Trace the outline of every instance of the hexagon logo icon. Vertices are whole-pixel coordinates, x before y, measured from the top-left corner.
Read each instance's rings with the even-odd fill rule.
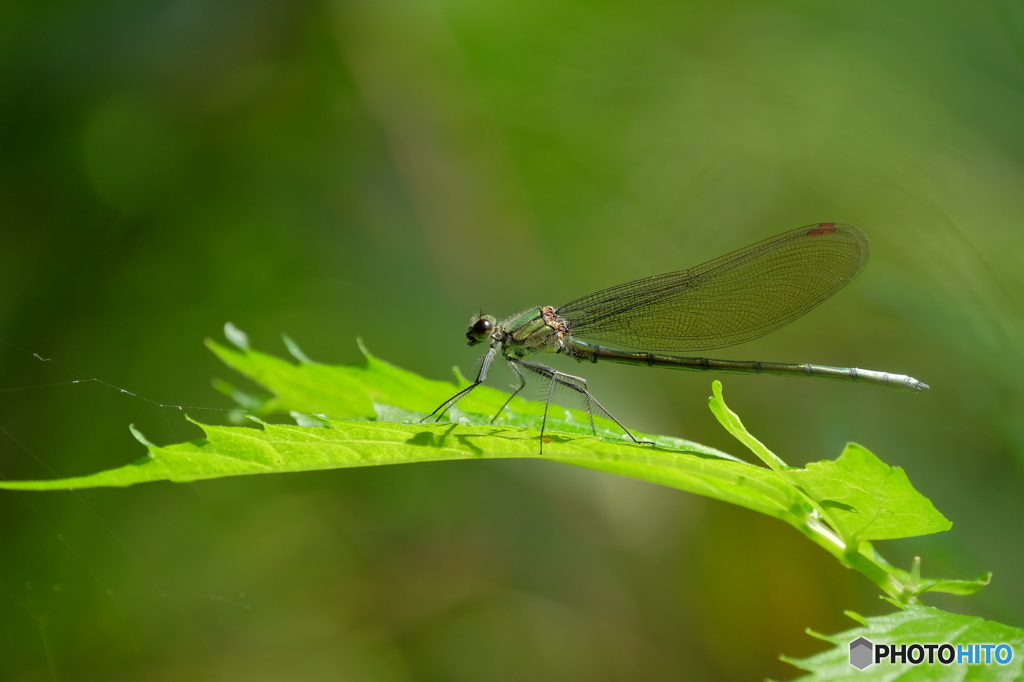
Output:
[[[873,663],[873,643],[862,636],[850,643],[849,660],[850,664],[862,671]]]

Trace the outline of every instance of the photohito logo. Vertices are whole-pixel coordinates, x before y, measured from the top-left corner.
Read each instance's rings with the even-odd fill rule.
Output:
[[[1014,652],[1011,646],[1005,643],[993,644],[920,644],[916,643],[895,645],[877,644],[860,637],[850,643],[849,661],[852,666],[862,670],[876,663],[905,664],[939,663],[943,665],[962,665],[993,664],[1006,665],[1012,661]]]

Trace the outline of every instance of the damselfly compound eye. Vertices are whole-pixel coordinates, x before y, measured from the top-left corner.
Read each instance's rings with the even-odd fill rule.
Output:
[[[494,329],[494,324],[493,320],[487,317],[481,317],[471,324],[468,330],[467,335],[470,345],[474,345],[487,339],[492,333]]]

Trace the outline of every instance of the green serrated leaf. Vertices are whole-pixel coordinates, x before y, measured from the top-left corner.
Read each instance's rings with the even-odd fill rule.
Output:
[[[226,364],[271,391],[275,397],[264,406],[267,412],[285,412],[296,411],[309,414],[324,414],[336,419],[375,416],[374,403],[390,404],[428,414],[457,390],[450,382],[428,380],[365,353],[365,363],[358,365],[328,365],[309,361],[296,364],[252,349],[240,350],[231,349],[207,339],[206,345]],[[480,414],[495,414],[507,397],[505,393],[483,386],[458,404],[460,409]],[[540,413],[536,406],[524,400],[514,401],[509,406],[514,411]]]
[[[992,575],[989,571],[975,579],[971,580],[931,579],[924,579],[920,581],[921,591],[941,592],[963,596],[973,594],[990,583]]]
[[[952,524],[939,513],[928,499],[915,490],[901,468],[888,466],[866,448],[850,442],[838,459],[809,463],[805,469],[792,468],[746,430],[738,416],[726,406],[720,382],[715,381],[709,405],[720,422],[728,431],[770,467],[802,492],[847,547],[856,547],[864,541],[910,537],[948,530]]]
[[[586,435],[552,434],[543,458],[537,453],[538,430],[477,425],[435,424],[402,424],[361,421],[330,421],[322,428],[261,423],[262,429],[202,425],[206,438],[168,446],[147,445],[150,455],[126,466],[87,476],[48,481],[3,482],[0,486],[11,489],[38,490],[130,485],[140,482],[162,480],[181,482],[249,474],[296,472],[348,467],[464,459],[538,458],[622,474],[701,494],[779,517],[792,502],[793,491],[768,470],[702,450],[670,450],[609,441]]]
[[[1024,630],[970,616],[960,615],[921,605],[913,605],[895,613],[863,619],[857,618],[863,625],[835,635],[820,637],[834,645],[833,649],[802,659],[786,657],[782,659],[811,674],[798,678],[804,682],[847,680],[860,682],[902,680],[939,680],[1004,681],[1021,680],[1024,674]],[[862,636],[873,644],[897,645],[949,643],[955,647],[960,644],[1007,644],[1013,649],[1013,659],[1006,666],[995,663],[970,665],[966,663],[946,665],[937,662],[920,664],[879,662],[860,670],[850,664],[849,644]]]
[[[864,447],[850,442],[838,459],[810,463],[803,470],[789,470],[786,476],[821,507],[830,525],[851,545],[862,540],[879,540],[918,536],[948,530],[952,524],[936,510],[930,501],[913,488],[902,468],[888,466]]]
[[[289,413],[299,426],[270,424],[249,415],[262,428],[203,425],[205,439],[158,447],[133,428],[135,436],[148,450],[148,455],[126,466],[85,476],[45,481],[0,481],[0,488],[38,490],[130,485],[148,481],[192,481],[226,476],[463,459],[538,458],[543,404],[513,397],[494,425],[491,419],[508,400],[508,394],[481,386],[448,413],[449,423],[420,423],[424,416],[454,394],[458,385],[427,380],[377,359],[361,346],[366,360],[360,365],[335,366],[312,362],[290,342],[297,364],[244,347],[234,350],[208,340],[209,348],[229,365],[271,391],[269,400],[241,396],[248,406],[262,408],[260,414]],[[947,529],[950,524],[911,486],[902,470],[885,465],[864,448],[851,444],[837,461],[815,463],[802,470],[792,468],[750,434],[725,403],[720,382],[715,382],[711,407],[725,427],[771,467],[753,465],[716,450],[683,439],[635,433],[655,446],[629,442],[616,423],[553,404],[548,411],[543,459],[633,477],[743,506],[788,522],[847,565],[866,575],[892,597],[908,603],[929,589],[964,594],[980,588],[985,580],[967,581],[930,580],[889,565],[867,540],[902,537]],[[236,394],[234,387],[218,381],[220,391]],[[236,344],[245,335],[234,329]]]
[[[148,456],[123,467],[86,476],[47,481],[0,482],[0,487],[37,490],[129,485],[140,482],[165,480],[181,482],[244,474],[277,473],[345,467],[477,458],[538,457],[540,416],[544,405],[513,399],[498,425],[485,424],[507,398],[507,394],[483,386],[460,405],[455,417],[460,423],[418,424],[424,414],[452,395],[457,388],[450,383],[427,380],[366,354],[364,365],[333,366],[309,362],[291,363],[251,349],[233,350],[211,341],[207,345],[225,362],[274,393],[267,407],[275,411],[290,410],[304,426],[262,424],[262,428],[200,425],[207,434],[205,439],[162,447],[148,443],[137,433],[149,450]],[[544,459],[629,476],[686,490],[783,518],[800,499],[796,492],[771,472],[696,443],[663,436],[637,434],[658,444],[657,448],[625,442],[617,426],[599,419],[594,422],[604,439],[590,435],[590,417],[583,412],[552,406],[549,416]],[[362,421],[336,420],[339,415]]]

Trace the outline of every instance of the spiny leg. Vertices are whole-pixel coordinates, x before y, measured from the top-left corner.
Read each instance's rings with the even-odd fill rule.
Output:
[[[592,396],[586,388],[587,383],[585,379],[576,376],[554,371],[552,379],[555,384],[568,388],[580,394],[588,416],[592,432],[596,437],[596,425],[594,419],[592,403],[596,403]],[[607,413],[604,409],[599,407],[601,411]]]
[[[509,367],[520,380],[520,384],[502,405],[492,419],[490,423],[494,423],[510,402],[514,398],[522,391],[526,384],[526,380],[522,373],[517,368],[514,363],[510,362]]]
[[[421,424],[437,414],[436,421],[438,421],[460,400],[483,382],[478,380],[460,391],[440,405],[433,411],[419,421]]]
[[[557,383],[578,392],[583,396],[592,428],[592,432],[596,435],[596,430],[591,403],[597,406],[601,413],[610,419],[615,423],[636,443],[642,443],[647,444],[647,441],[639,441],[588,391],[586,379],[562,373],[558,373],[559,375],[556,379]]]
[[[546,395],[541,429],[540,434],[540,454],[543,455],[543,446],[547,420],[557,373],[552,369],[549,379]]]
[[[419,421],[422,423],[437,414],[437,421],[455,405],[460,400],[485,381],[491,364],[497,353],[498,348],[497,344],[493,344],[482,359],[481,366],[476,379],[472,384],[456,393],[456,394],[445,401],[429,414]]]
[[[577,387],[581,392],[585,393],[586,397],[595,404],[602,413],[620,427],[630,438],[634,443],[638,444],[657,445],[652,441],[643,441],[636,439],[630,431],[595,398],[586,387],[586,381],[583,379],[583,386]],[[593,426],[593,416],[591,413],[591,422]]]
[[[529,362],[513,357],[508,357],[511,366],[515,369],[515,365],[519,365],[527,370],[535,373],[548,381],[548,387],[542,419],[540,434],[540,454],[543,455],[543,449],[544,437],[546,430],[546,423],[554,385],[556,381],[557,372],[549,367]],[[523,375],[516,370],[518,374]]]
[[[596,436],[596,428],[594,424],[591,403],[597,406],[601,413],[620,427],[623,431],[634,443],[654,445],[652,441],[640,441],[590,393],[587,387],[587,382],[584,378],[564,373],[545,366],[525,361],[517,358],[509,357],[509,361],[514,365],[519,365],[544,377],[550,381],[541,432],[541,453],[543,449],[543,434],[545,430],[548,410],[550,403],[552,390],[555,384],[566,387],[577,392],[584,397],[591,423],[592,429]]]

